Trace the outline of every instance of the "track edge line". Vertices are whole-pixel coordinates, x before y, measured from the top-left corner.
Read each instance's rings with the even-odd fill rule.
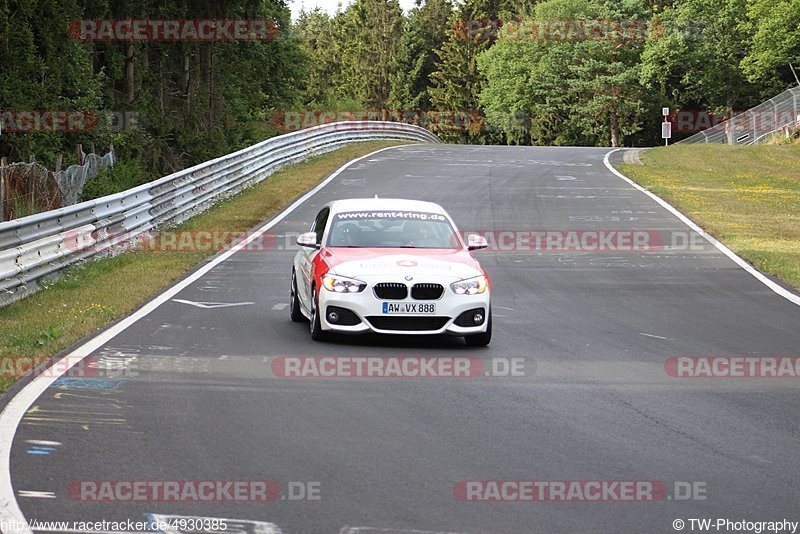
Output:
[[[349,161],[343,165],[309,191],[297,199],[280,213],[258,228],[229,250],[211,260],[189,276],[158,294],[145,304],[109,328],[92,337],[81,345],[73,349],[80,356],[69,358],[68,365],[60,369],[61,373],[41,375],[33,379],[9,400],[0,415],[0,521],[7,525],[17,525],[5,534],[33,534],[16,499],[11,478],[11,450],[18,427],[27,411],[41,394],[73,366],[106,343],[169,300],[175,295],[202,277],[212,269],[225,261],[282,220],[353,164],[387,150],[408,146],[404,144],[382,148]],[[57,360],[53,359],[53,365],[70,355],[66,354]]]
[[[769,278],[718,240],[709,234],[676,208],[659,196],[636,183],[613,167],[610,162],[611,154],[626,149],[622,148],[615,148],[604,155],[603,164],[614,174],[641,192],[647,195],[693,230],[700,235],[738,265],[775,293],[796,305],[800,306],[800,296],[785,288]]]

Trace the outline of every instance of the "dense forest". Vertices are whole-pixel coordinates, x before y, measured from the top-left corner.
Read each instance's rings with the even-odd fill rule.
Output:
[[[449,141],[476,143],[612,145],[653,145],[659,140],[662,107],[713,111],[745,109],[795,84],[800,61],[800,0],[446,0],[421,0],[406,14],[395,0],[355,0],[332,16],[318,10],[303,13],[294,22],[283,0],[175,0],[124,2],[117,0],[0,0],[0,109],[4,111],[0,153],[11,161],[27,160],[31,155],[51,166],[57,153],[73,154],[75,144],[114,145],[120,162],[114,171],[139,182],[203,161],[300,125],[311,125],[327,117],[346,117],[348,112],[370,111],[371,116],[402,119],[427,125]],[[127,40],[86,39],[75,36],[75,21],[124,19],[177,20],[274,20],[276,31],[269,39],[247,40]],[[98,118],[95,127],[76,131],[15,131],[13,117],[22,110],[82,111]]]

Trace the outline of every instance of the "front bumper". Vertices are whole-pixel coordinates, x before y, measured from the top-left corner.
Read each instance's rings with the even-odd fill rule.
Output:
[[[341,333],[361,333],[372,332],[382,334],[426,335],[445,334],[460,336],[484,333],[487,327],[490,304],[490,292],[488,288],[483,294],[471,295],[458,295],[452,292],[448,284],[443,284],[445,288],[443,295],[437,300],[415,300],[410,297],[400,300],[379,299],[374,293],[371,286],[359,293],[336,293],[323,288],[319,294],[320,324],[323,330]],[[399,303],[432,304],[436,306],[435,314],[388,314],[383,311],[384,302]],[[355,325],[345,325],[332,323],[328,319],[328,310],[331,306],[345,309],[356,315],[360,322]],[[462,326],[454,323],[462,313],[476,309],[483,309],[483,322],[476,326]]]

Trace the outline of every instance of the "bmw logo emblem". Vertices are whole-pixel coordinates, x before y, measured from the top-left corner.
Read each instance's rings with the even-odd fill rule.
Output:
[[[406,281],[410,281],[413,280],[413,277],[409,275],[407,275],[404,277]]]

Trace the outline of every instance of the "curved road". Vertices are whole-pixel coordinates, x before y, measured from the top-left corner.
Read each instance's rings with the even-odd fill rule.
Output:
[[[476,253],[494,282],[495,338],[487,349],[468,348],[460,339],[351,338],[323,344],[310,341],[306,325],[290,323],[286,306],[292,251],[281,246],[308,227],[321,204],[342,197],[406,197],[440,202],[466,232],[541,231],[560,236],[565,231],[637,230],[666,243],[692,237],[686,226],[654,201],[610,172],[602,162],[607,149],[413,145],[385,150],[354,163],[271,228],[278,246],[268,251],[240,251],[216,265],[160,304],[157,300],[115,336],[98,337],[89,360],[102,369],[121,368],[118,379],[60,379],[33,399],[14,435],[10,466],[14,497],[27,520],[106,521],[182,516],[236,519],[241,532],[328,533],[434,533],[673,532],[674,519],[800,520],[800,398],[796,379],[674,378],[664,370],[670,356],[798,356],[800,307],[780,297],[707,243],[642,251],[496,250]],[[522,361],[524,376],[457,379],[288,379],[272,376],[271,363],[276,356],[465,356]],[[669,495],[658,502],[463,502],[454,496],[454,485],[463,480],[660,481]],[[69,484],[84,481],[275,480],[286,498],[272,502],[79,502]],[[320,498],[294,500],[301,486]],[[688,500],[679,489],[696,488]]]

